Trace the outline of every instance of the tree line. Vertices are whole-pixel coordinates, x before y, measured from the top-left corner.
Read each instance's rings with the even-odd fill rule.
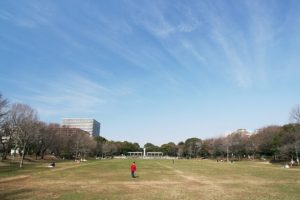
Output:
[[[0,146],[1,160],[5,160],[9,156],[20,156],[20,167],[22,167],[26,155],[39,159],[43,159],[47,156],[50,155],[65,159],[78,159],[88,157],[109,157],[122,155],[126,155],[130,152],[142,152],[143,150],[139,144],[126,141],[111,141],[101,136],[95,137],[90,137],[88,133],[82,130],[68,127],[62,127],[58,124],[52,123],[46,123],[39,120],[37,112],[28,105],[17,103],[11,104],[0,94],[0,130],[1,144]],[[294,160],[299,164],[300,136],[300,107],[299,105],[292,109],[290,116],[292,123],[281,126],[270,126],[259,129],[253,134],[249,134],[245,131],[237,131],[222,137],[212,138],[203,140],[196,137],[188,139],[177,144],[171,142],[157,146],[151,143],[146,143],[144,146],[148,152],[163,152],[164,155],[186,158],[214,158],[228,160],[253,159],[260,158],[272,159],[273,161]]]

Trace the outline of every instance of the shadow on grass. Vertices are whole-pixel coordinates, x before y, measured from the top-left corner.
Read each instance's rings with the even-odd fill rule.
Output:
[[[10,200],[21,199],[25,199],[31,195],[33,190],[29,189],[14,189],[16,190],[2,191],[1,190],[0,199],[3,200]]]

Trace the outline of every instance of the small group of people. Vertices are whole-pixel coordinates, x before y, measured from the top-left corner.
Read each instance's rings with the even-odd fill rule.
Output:
[[[289,163],[285,163],[284,168],[290,168],[294,166],[295,164],[296,166],[296,162],[292,159],[291,160]],[[297,161],[296,159],[297,163],[299,163],[299,162],[298,158]],[[300,164],[298,164],[298,165],[299,165]]]

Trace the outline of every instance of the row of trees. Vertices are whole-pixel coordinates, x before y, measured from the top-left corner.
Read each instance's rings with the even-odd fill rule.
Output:
[[[28,105],[22,104],[10,104],[0,93],[0,136],[1,140],[0,151],[2,155],[1,159],[4,161],[11,152],[15,152],[15,155],[20,155],[20,167],[22,167],[25,155],[35,156],[36,159],[44,159],[45,155],[52,155],[63,158],[69,159],[73,158],[77,159],[87,156],[95,156],[102,157],[106,156],[125,155],[129,152],[142,151],[142,149],[138,143],[133,143],[126,141],[122,142],[110,141],[102,137],[90,137],[88,133],[79,129],[62,127],[58,124],[46,123],[39,120],[36,111]],[[148,151],[160,151],[165,155],[192,158],[200,157],[211,158],[236,159],[246,158],[269,157],[275,160],[283,160],[296,159],[299,164],[300,132],[300,106],[296,106],[292,111],[290,116],[293,123],[282,126],[271,126],[259,129],[256,133],[250,135],[244,131],[235,132],[223,137],[202,140],[199,138],[190,138],[183,142],[176,144],[171,142],[158,146],[147,142],[144,146]]]
[[[32,108],[25,104],[15,104],[9,105],[9,103],[0,93],[0,136],[1,142],[0,151],[2,155],[1,160],[5,160],[10,153],[14,151],[14,156],[20,155],[20,166],[22,168],[25,155],[35,155],[36,159],[39,157],[43,160],[45,155],[52,154],[62,157],[77,157],[80,155],[84,155],[94,149],[97,143],[91,138],[90,138],[88,133],[78,129],[64,128],[61,127],[57,124],[48,124],[38,120],[37,112]]]
[[[202,140],[199,138],[189,138],[184,142],[180,142],[177,144],[171,142],[158,146],[147,142],[144,146],[149,152],[163,152],[164,155],[191,158],[195,158],[199,157],[206,158],[235,159],[238,160],[243,159],[270,158],[274,161],[287,160],[295,160],[299,163],[300,141],[300,124],[294,123],[281,126],[270,126],[259,129],[256,133],[250,134],[245,131],[237,131],[223,137],[214,138]],[[131,151],[142,151],[142,150],[137,143],[121,142],[106,141],[101,141],[103,146],[101,153],[105,155],[117,155],[126,154]]]
[[[270,126],[262,128],[251,134],[243,130],[239,130],[226,136],[202,140],[199,138],[189,138],[184,142],[180,142],[177,144],[171,142],[158,146],[147,142],[144,146],[148,151],[153,152],[161,151],[165,155],[192,158],[200,157],[207,158],[238,159],[246,158],[248,159],[269,158],[274,161],[287,160],[295,160],[299,163],[300,141],[300,107],[298,104],[292,111],[290,115],[292,123],[281,126]],[[116,147],[111,151],[107,151],[104,153],[111,155],[116,155],[125,154],[129,151],[142,151],[136,143],[135,149],[128,146],[128,148],[119,148],[118,142],[109,141],[111,146]]]

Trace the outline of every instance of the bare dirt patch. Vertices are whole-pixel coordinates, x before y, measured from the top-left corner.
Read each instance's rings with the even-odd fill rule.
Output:
[[[0,183],[10,182],[15,181],[17,181],[29,178],[31,176],[29,175],[19,175],[21,176],[16,176],[2,179],[1,178]]]

